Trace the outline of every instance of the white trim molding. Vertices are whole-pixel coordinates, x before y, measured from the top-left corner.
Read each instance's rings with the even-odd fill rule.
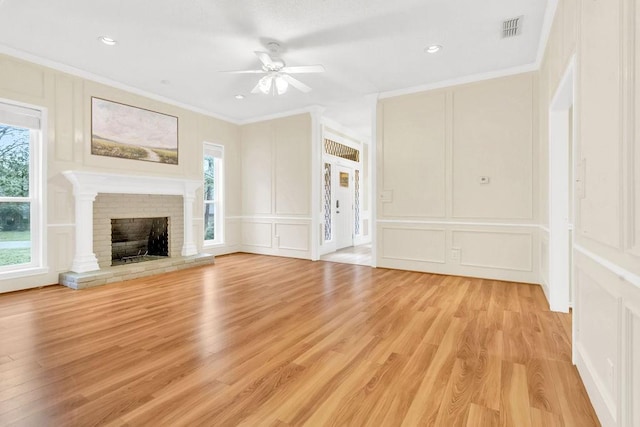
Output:
[[[595,262],[613,273],[619,278],[631,284],[640,290],[640,275],[638,275],[592,252],[580,245],[574,245],[574,250],[586,256]]]
[[[456,86],[464,84],[472,83],[530,72],[539,70],[539,64],[533,63],[524,65],[483,73],[473,74],[452,79],[444,80],[427,84],[396,90],[381,92],[378,99],[384,99],[404,95]]]
[[[391,224],[413,224],[436,225],[472,226],[478,226],[487,227],[491,226],[500,227],[509,227],[532,228],[539,228],[539,224],[529,223],[508,223],[486,222],[456,221],[438,220],[378,220],[377,223],[384,224],[386,223]]]
[[[0,43],[0,54],[6,55],[39,65],[61,72],[105,85],[151,99],[201,114],[237,125],[242,124],[239,120],[214,112],[208,110],[184,103],[150,92],[80,69],[19,50]]]

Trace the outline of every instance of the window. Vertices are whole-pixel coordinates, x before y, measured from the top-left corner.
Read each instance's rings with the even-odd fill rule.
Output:
[[[327,138],[325,138],[324,141],[325,152],[328,154],[339,157],[356,162],[360,162],[360,152],[356,149],[348,146]]]
[[[223,146],[206,143],[204,145],[203,165],[204,177],[204,241],[205,245],[223,244],[223,236],[223,209],[222,205],[223,171]]]
[[[43,252],[44,229],[42,225],[43,218],[42,205],[42,157],[41,111],[11,104],[0,102],[0,277],[12,276],[16,273],[31,272],[35,269],[42,267],[44,259]]]
[[[324,163],[324,180],[323,178],[324,186],[324,240],[329,242],[332,238],[332,203],[331,184],[332,186],[331,177],[331,163]]]

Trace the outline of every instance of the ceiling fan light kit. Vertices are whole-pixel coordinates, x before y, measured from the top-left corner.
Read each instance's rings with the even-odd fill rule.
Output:
[[[272,56],[279,52],[280,46],[276,43],[271,42],[268,46],[270,52],[255,51],[254,53],[262,63],[261,69],[253,70],[249,70],[229,71],[228,73],[239,74],[266,74],[258,82],[251,92],[275,95],[281,95],[287,92],[289,85],[304,93],[310,92],[311,88],[299,80],[289,74],[310,73],[317,73],[326,71],[323,65],[296,66],[288,67],[283,60]]]
[[[276,95],[282,95],[287,91],[289,84],[282,76],[269,74],[269,75],[262,77],[259,81],[256,87],[258,91],[268,95],[269,94]],[[254,94],[256,91],[254,88]]]

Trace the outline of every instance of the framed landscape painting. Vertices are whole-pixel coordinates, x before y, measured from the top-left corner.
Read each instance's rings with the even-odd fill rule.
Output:
[[[91,97],[91,154],[97,155],[178,165],[178,117],[172,116],[99,98]]]

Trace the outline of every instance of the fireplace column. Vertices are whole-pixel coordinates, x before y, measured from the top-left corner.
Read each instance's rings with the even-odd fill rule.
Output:
[[[184,205],[183,209],[184,233],[183,248],[182,246],[181,256],[190,256],[198,253],[197,247],[194,242],[193,223],[193,204],[195,200],[195,190],[199,187],[199,183],[196,185],[186,185],[185,191],[183,195],[183,201]]]
[[[75,204],[75,253],[71,268],[71,271],[78,273],[86,272],[100,269],[93,248],[93,203],[97,195],[95,191],[86,190],[82,191],[74,188]]]

